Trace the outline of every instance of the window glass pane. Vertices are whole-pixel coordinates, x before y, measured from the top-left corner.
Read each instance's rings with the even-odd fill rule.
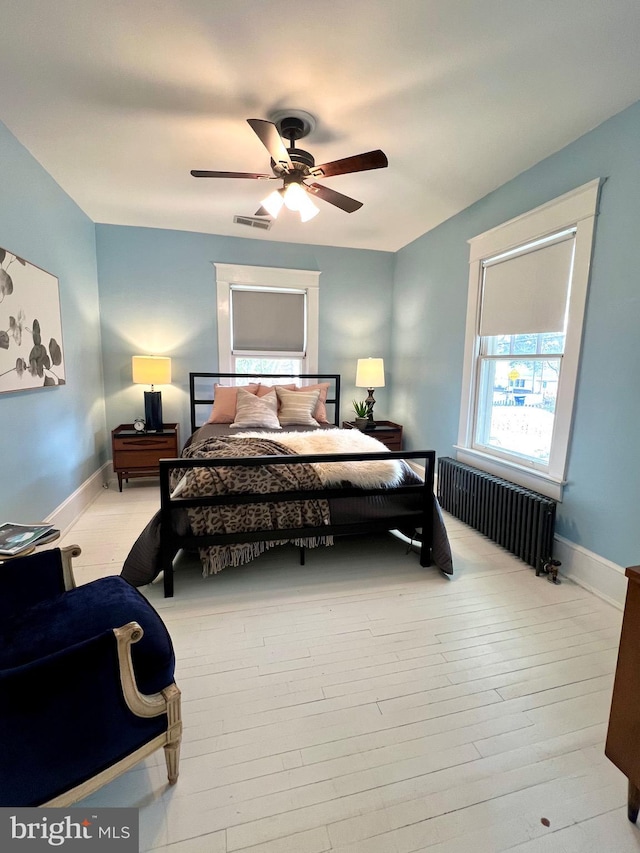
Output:
[[[552,354],[563,354],[565,336],[561,333],[538,333],[534,334],[502,335],[485,337],[481,339],[481,352],[486,355],[503,355],[512,354],[517,355]]]
[[[505,355],[511,353],[511,337],[506,335],[492,337],[487,339],[488,343],[488,350],[490,354],[499,355]]]
[[[551,333],[540,334],[540,344],[538,350],[539,353],[564,353],[565,338],[564,334]]]
[[[477,419],[476,444],[485,447],[517,455],[544,465],[548,463],[555,419],[556,399],[561,362],[560,358],[540,358],[523,360],[515,358],[485,359],[481,359]]]
[[[512,352],[518,354],[535,354],[537,345],[537,334],[520,334],[512,336],[513,343]]]
[[[302,359],[290,358],[286,357],[282,358],[254,357],[235,357],[235,372],[261,375],[266,374],[299,375],[302,371]]]

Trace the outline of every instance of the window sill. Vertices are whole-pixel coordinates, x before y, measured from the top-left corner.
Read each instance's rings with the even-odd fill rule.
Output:
[[[555,478],[548,474],[496,458],[476,450],[456,445],[455,448],[457,461],[476,467],[486,472],[510,481],[525,488],[528,488],[560,502],[562,501],[563,489],[566,481]]]

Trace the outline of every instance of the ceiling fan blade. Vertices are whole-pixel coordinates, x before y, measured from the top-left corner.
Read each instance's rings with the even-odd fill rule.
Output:
[[[256,179],[260,180],[265,179],[271,180],[276,178],[272,175],[257,173],[215,171],[191,170],[190,174],[194,177],[201,178],[237,178]]]
[[[363,203],[338,192],[325,186],[315,183],[308,185],[303,182],[302,185],[311,195],[318,197],[348,213],[354,212],[362,207]]]
[[[274,162],[284,168],[286,172],[290,171],[293,167],[289,155],[275,124],[266,120],[258,119],[247,119],[247,121],[269,153]]]
[[[267,210],[261,205],[257,211],[255,212],[254,216],[258,216],[267,217],[271,216],[271,215],[268,210]]]
[[[388,163],[387,156],[379,149],[317,166],[309,170],[314,177],[327,177],[387,167]]]

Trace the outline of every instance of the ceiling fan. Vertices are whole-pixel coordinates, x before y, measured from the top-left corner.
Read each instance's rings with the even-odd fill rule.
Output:
[[[284,206],[299,213],[302,221],[308,221],[320,211],[310,199],[315,196],[335,206],[348,213],[352,213],[362,207],[362,203],[319,183],[306,183],[309,178],[323,178],[386,167],[388,163],[386,155],[379,149],[316,166],[313,156],[308,152],[295,146],[296,141],[307,135],[314,125],[313,117],[301,111],[289,111],[275,122],[261,119],[246,119],[270,155],[273,174],[191,170],[191,175],[197,178],[236,178],[262,180],[282,180],[284,185],[264,199],[255,215],[276,217]],[[285,147],[283,137],[288,140],[289,146]]]

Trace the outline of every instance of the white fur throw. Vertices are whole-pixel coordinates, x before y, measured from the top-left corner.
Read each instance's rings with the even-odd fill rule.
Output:
[[[250,437],[263,438],[268,437],[298,454],[326,454],[380,452],[388,451],[384,445],[373,437],[354,429],[339,429],[335,428],[304,432],[278,432],[269,436],[265,431],[237,433],[237,437]],[[339,486],[347,481],[359,488],[375,488],[381,486],[397,486],[402,482],[404,471],[402,460],[375,460],[360,462],[352,461],[320,463],[312,463],[324,487]]]

